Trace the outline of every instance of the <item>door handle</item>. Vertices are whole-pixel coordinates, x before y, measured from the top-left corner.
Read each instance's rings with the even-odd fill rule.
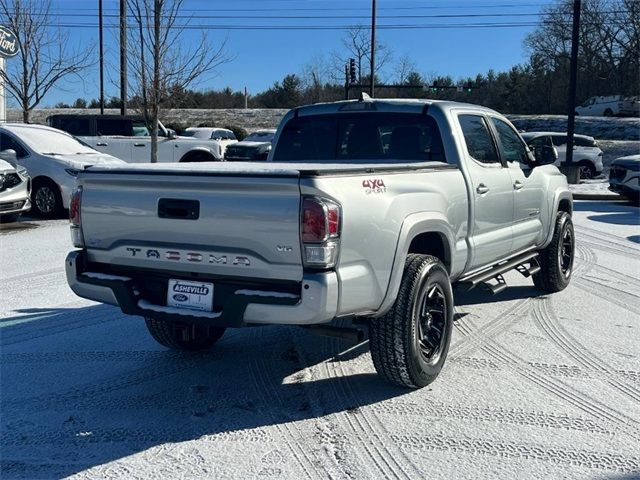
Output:
[[[104,142],[98,142],[97,141],[96,146],[108,146],[108,143]]]
[[[485,185],[482,183],[478,185],[476,189],[477,193],[482,194],[488,193],[490,189]]]
[[[519,181],[515,181],[513,185],[514,189],[516,190],[520,190],[524,185]]]
[[[135,142],[134,147],[144,147],[145,145],[145,143],[136,143]]]

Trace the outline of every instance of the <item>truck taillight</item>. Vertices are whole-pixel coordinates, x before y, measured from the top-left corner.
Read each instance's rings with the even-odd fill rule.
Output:
[[[300,227],[304,266],[315,268],[331,268],[335,266],[339,251],[340,244],[341,210],[339,205],[331,201],[315,197],[303,197],[301,209],[301,223]]]
[[[84,248],[84,242],[81,221],[81,211],[82,191],[82,187],[78,186],[71,196],[69,211],[70,226],[72,243],[76,247]]]

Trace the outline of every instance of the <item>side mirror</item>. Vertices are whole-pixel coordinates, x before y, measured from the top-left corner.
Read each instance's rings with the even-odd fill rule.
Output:
[[[553,164],[557,161],[558,157],[558,153],[555,146],[546,145],[534,148],[535,166],[539,166],[544,165]]]
[[[15,150],[11,149],[7,149],[0,152],[0,159],[4,160],[8,162],[14,166],[16,166],[17,162],[17,154]]]
[[[172,129],[167,129],[167,138],[170,139],[175,139],[177,136],[176,131]]]

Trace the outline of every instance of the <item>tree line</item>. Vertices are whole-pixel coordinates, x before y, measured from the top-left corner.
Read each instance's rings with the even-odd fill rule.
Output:
[[[345,32],[340,49],[311,58],[298,72],[291,72],[265,90],[245,98],[244,92],[228,88],[202,91],[194,88],[198,79],[231,59],[225,52],[224,41],[214,49],[205,36],[189,53],[171,47],[183,32],[171,24],[182,5],[182,0],[128,0],[127,5],[134,18],[129,34],[132,53],[129,64],[131,97],[128,104],[150,118],[156,118],[161,108],[243,108],[246,101],[249,108],[289,108],[303,104],[340,100],[345,97],[345,66],[350,58],[354,58],[357,66],[356,86],[349,90],[353,98],[369,83],[370,37],[366,26],[353,27]],[[389,47],[381,43],[376,44],[377,55],[376,82],[417,88],[377,88],[377,96],[445,99],[481,104],[505,113],[542,114],[566,114],[571,40],[572,0],[545,6],[541,13],[539,25],[523,42],[529,60],[506,71],[490,70],[465,79],[419,71],[413,59],[407,55],[396,58]],[[594,95],[640,96],[640,2],[633,0],[583,0],[578,75],[578,104]],[[48,59],[59,60],[48,65],[55,81],[44,84],[35,79],[46,75],[46,68],[39,75],[36,67],[43,69],[43,61],[31,64],[29,55],[21,62],[12,62],[13,68],[5,74],[9,92],[25,111],[25,118],[55,83],[75,75],[88,66],[85,55],[69,54],[66,35],[53,42],[47,37]],[[11,17],[11,25],[26,43],[44,42],[43,26],[36,37],[27,7],[48,11],[49,3],[30,0],[0,0],[2,17]],[[99,100],[79,98],[70,105],[60,103],[55,107],[99,108]],[[120,98],[112,97],[104,103],[107,108],[120,108]],[[456,84],[463,84],[471,88],[455,89]],[[171,32],[158,39],[157,32]],[[33,18],[39,19],[43,12],[38,10]]]

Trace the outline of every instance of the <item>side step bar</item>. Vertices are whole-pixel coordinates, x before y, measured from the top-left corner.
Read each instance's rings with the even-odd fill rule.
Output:
[[[474,274],[468,277],[463,277],[458,283],[469,291],[479,285],[481,285],[488,289],[494,294],[496,294],[504,290],[507,286],[502,274],[515,269],[524,276],[528,277],[540,271],[540,267],[537,261],[538,252],[527,252],[502,263],[497,264],[490,268],[479,273]],[[496,284],[487,283],[492,280],[496,280]]]

